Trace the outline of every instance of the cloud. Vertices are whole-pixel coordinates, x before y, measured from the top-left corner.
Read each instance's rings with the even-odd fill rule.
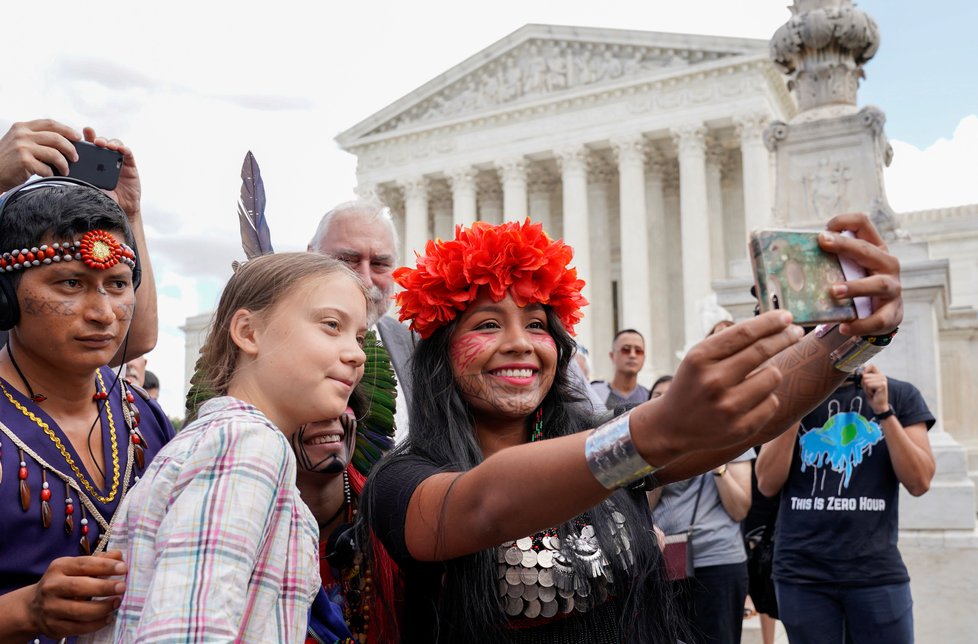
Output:
[[[160,265],[159,273],[168,277],[178,274],[199,279],[211,278],[223,281],[230,275],[232,261],[244,259],[240,239],[237,235],[220,237],[211,235],[205,237],[191,232],[191,234],[166,235],[153,239],[151,246],[154,264]],[[184,304],[184,310],[194,310]]]
[[[264,111],[310,110],[316,108],[316,103],[308,98],[295,96],[285,96],[250,94],[240,95],[216,95],[211,97],[243,108]]]
[[[54,66],[54,73],[64,81],[70,82],[91,81],[99,84],[111,90],[130,90],[135,88],[154,89],[160,85],[154,78],[122,64],[101,58],[71,55],[57,59]]]
[[[972,114],[964,117],[959,123],[950,139],[941,138],[926,148],[920,149],[911,144],[896,140],[891,142],[894,150],[894,158],[890,167],[885,170],[885,183],[889,202],[896,212],[900,212],[947,207],[978,203],[978,182],[975,177],[978,170],[978,115]]]

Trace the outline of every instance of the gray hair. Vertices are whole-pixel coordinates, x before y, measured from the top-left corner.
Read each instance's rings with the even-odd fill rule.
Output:
[[[390,231],[395,259],[395,266],[399,257],[399,249],[400,243],[390,208],[375,200],[357,199],[339,204],[327,212],[322,218],[308,246],[309,250],[318,251],[324,239],[327,235],[332,222],[341,215],[355,214],[365,223],[376,221],[384,222]]]

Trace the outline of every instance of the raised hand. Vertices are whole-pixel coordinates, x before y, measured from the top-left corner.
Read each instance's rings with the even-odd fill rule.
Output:
[[[791,324],[791,314],[783,311],[773,311],[733,326],[701,342],[690,350],[677,370],[671,387],[665,395],[644,405],[638,422],[633,424],[632,437],[638,451],[654,465],[663,465],[663,453],[674,458],[699,450],[716,450],[744,441],[772,418],[780,404],[774,392],[782,380],[782,374],[776,366],[764,364],[772,357],[800,340],[803,335],[802,329]]]
[[[77,152],[72,144],[73,141],[78,141],[82,138],[71,128],[51,119],[39,119],[31,121],[14,123],[4,136],[0,139],[0,193],[27,181],[33,175],[45,177],[54,175],[53,167],[62,175],[67,175],[69,162],[77,161]]]
[[[839,331],[846,335],[880,335],[888,333],[897,328],[903,317],[903,305],[900,280],[900,264],[896,257],[890,254],[878,232],[864,213],[837,215],[826,224],[828,231],[821,234],[819,238],[820,245],[824,250],[851,258],[866,270],[867,277],[833,285],[831,292],[834,297],[850,297],[867,296],[872,299],[873,311],[872,316],[840,325]],[[836,233],[845,230],[851,231],[856,237],[851,238]]]
[[[95,130],[87,126],[83,131],[85,140],[98,146],[114,150],[123,154],[123,166],[121,170],[119,181],[115,189],[106,193],[116,201],[128,216],[131,222],[139,216],[140,210],[141,187],[140,178],[132,150],[125,145],[118,139],[109,139],[97,136]]]

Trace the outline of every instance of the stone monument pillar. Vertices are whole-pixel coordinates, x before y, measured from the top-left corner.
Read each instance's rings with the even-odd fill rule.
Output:
[[[769,45],[772,61],[786,73],[800,111],[788,122],[773,122],[765,131],[765,143],[775,155],[777,173],[774,218],[777,225],[798,228],[823,228],[826,221],[836,213],[867,211],[895,254],[901,257],[906,317],[893,346],[877,360],[887,374],[914,383],[923,393],[935,416],[941,419],[939,321],[948,316],[948,265],[929,261],[925,245],[913,244],[896,228],[895,217],[887,201],[883,180],[883,169],[893,156],[884,132],[885,114],[875,106],[856,108],[858,81],[864,77],[862,66],[874,56],[880,41],[879,29],[871,17],[854,7],[852,0],[795,0],[790,20],[777,30]],[[939,469],[928,495],[917,499],[904,495],[900,518],[903,528],[940,530],[975,529],[974,486],[968,478],[965,451],[939,424],[929,434]]]
[[[893,156],[884,132],[885,115],[877,106],[857,107],[857,91],[864,65],[873,57],[880,43],[879,29],[871,17],[854,7],[852,0],[794,0],[789,21],[777,30],[770,44],[771,59],[785,74],[800,111],[787,122],[771,122],[764,134],[765,145],[775,154],[776,182],[773,222],[775,226],[820,229],[833,214],[860,211],[868,213],[891,249],[901,260],[905,318],[891,347],[875,360],[884,373],[917,385],[938,421],[928,434],[938,469],[927,494],[914,498],[902,490],[900,503],[901,549],[913,580],[915,604],[915,629],[919,642],[971,641],[978,618],[971,605],[978,587],[972,573],[978,561],[978,532],[975,528],[975,485],[968,477],[966,451],[942,426],[941,330],[963,313],[949,310],[949,269],[947,260],[931,260],[925,243],[913,243],[898,229],[884,189],[883,170]],[[751,280],[740,279],[715,284],[719,302],[740,319],[749,316],[754,303],[747,291]]]

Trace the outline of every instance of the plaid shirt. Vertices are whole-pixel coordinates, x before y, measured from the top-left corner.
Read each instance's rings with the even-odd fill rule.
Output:
[[[256,408],[230,397],[210,400],[201,407],[199,419],[186,428],[157,455],[119,509],[108,549],[120,549],[129,565],[127,591],[113,623],[84,641],[111,642],[300,642],[304,639],[309,606],[321,585],[318,568],[318,526],[295,486],[296,467],[293,453],[285,436]]]

